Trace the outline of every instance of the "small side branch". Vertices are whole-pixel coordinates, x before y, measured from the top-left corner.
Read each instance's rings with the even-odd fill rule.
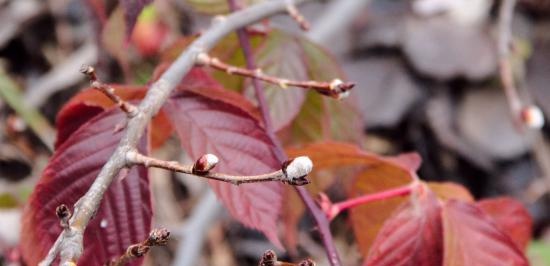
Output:
[[[224,62],[215,57],[212,57],[205,53],[200,53],[197,57],[197,65],[211,67],[211,68],[225,72],[229,74],[242,76],[257,79],[269,83],[277,85],[282,88],[285,89],[291,86],[314,90],[321,94],[340,99],[347,97],[349,95],[349,91],[356,85],[351,82],[344,82],[338,79],[335,79],[330,82],[308,81],[296,81],[267,75],[262,72],[261,69],[252,70],[231,65]]]
[[[82,66],[81,70],[80,70],[83,74],[87,75],[90,81],[91,86],[95,89],[101,92],[106,96],[113,102],[118,105],[120,109],[126,113],[128,117],[132,117],[136,115],[138,111],[137,107],[123,100],[117,95],[115,93],[114,88],[113,88],[102,82],[98,79],[94,68],[90,66]]]
[[[220,173],[210,172],[218,162],[218,158],[214,155],[208,154],[202,156],[192,165],[183,165],[175,161],[166,161],[146,156],[135,151],[131,151],[127,153],[126,160],[129,165],[142,165],[148,167],[153,167],[160,168],[171,171],[183,173],[238,185],[245,183],[251,183],[273,181],[279,181],[288,184],[298,186],[306,185],[310,182],[306,177],[311,172],[312,164],[309,158],[304,156],[295,158],[283,163],[281,169],[273,172],[260,175],[244,176],[231,175]]]
[[[150,233],[148,238],[140,243],[132,245],[128,247],[125,253],[118,258],[112,261],[107,265],[112,266],[120,266],[125,265],[135,259],[142,257],[149,251],[151,247],[156,246],[164,246],[167,244],[170,234],[170,232],[166,229],[153,229]]]

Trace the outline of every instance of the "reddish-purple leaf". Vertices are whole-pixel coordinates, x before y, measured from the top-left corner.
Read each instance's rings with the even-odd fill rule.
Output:
[[[126,29],[126,34],[127,38],[130,36],[136,23],[137,19],[144,7],[146,5],[152,2],[152,0],[120,0],[121,5],[124,10],[124,14]]]
[[[448,266],[469,266],[502,265],[517,266],[529,265],[528,261],[509,236],[499,229],[492,219],[476,206],[469,203],[453,200],[449,200],[444,204],[442,214],[444,238],[444,258],[443,265]]]
[[[506,197],[501,197],[499,198],[488,199],[477,202],[476,205],[493,218],[502,231],[508,234],[516,244],[520,250],[525,250],[531,239],[532,227],[532,219],[528,212],[522,204],[516,200]]]
[[[411,265],[434,266],[440,266],[442,261],[442,240],[441,207],[434,194],[426,186],[422,185],[423,190],[420,191],[418,195],[413,195],[410,200],[403,205],[385,222],[372,246],[367,260],[364,265],[388,266]]]
[[[81,126],[64,141],[56,150],[31,196],[23,216],[21,243],[23,257],[28,265],[37,265],[39,261],[43,259],[61,231],[60,225],[55,213],[56,207],[63,203],[72,208],[75,203],[88,189],[105,163],[109,159],[120,139],[122,132],[114,132],[113,130],[117,124],[125,120],[125,115],[119,111],[116,106],[107,111],[103,112]],[[86,228],[84,239],[84,252],[78,264],[83,265],[102,265],[115,257],[124,253],[127,247],[146,238],[150,230],[152,214],[151,203],[147,173],[147,169],[140,167],[133,167],[123,180],[115,180],[108,190],[95,217]],[[145,153],[147,144],[143,140],[140,145],[140,150]]]
[[[214,88],[205,87],[200,94],[191,89],[181,90],[169,100],[165,107],[166,112],[172,121],[180,138],[183,148],[195,159],[206,153],[211,153],[216,155],[220,158],[220,162],[214,170],[226,173],[248,175],[266,173],[281,168],[274,154],[274,145],[269,138],[257,119],[241,106],[249,106],[248,101],[234,93],[220,89],[214,86]],[[280,246],[277,234],[278,220],[281,209],[282,197],[282,188],[280,183],[271,182],[252,184],[245,184],[238,186],[217,181],[210,181],[210,185],[233,216],[247,226],[260,230],[275,244]],[[189,85],[189,81],[185,80],[181,83]],[[232,99],[224,101],[220,98]]]

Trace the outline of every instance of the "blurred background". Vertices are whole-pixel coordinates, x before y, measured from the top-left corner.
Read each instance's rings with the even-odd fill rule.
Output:
[[[396,154],[407,151],[417,151],[424,160],[418,175],[423,179],[434,181],[452,181],[465,185],[477,199],[505,194],[517,198],[527,206],[534,222],[534,239],[528,250],[533,265],[550,265],[550,197],[545,188],[550,177],[549,128],[533,129],[521,127],[513,117],[509,103],[500,81],[498,42],[500,0],[344,0],[309,3],[299,8],[312,25],[311,31],[303,33],[288,16],[277,16],[269,22],[271,27],[306,36],[332,52],[349,80],[357,84],[350,97],[355,101],[363,118],[360,128],[365,131],[360,143],[365,149],[381,154]],[[18,265],[19,224],[22,209],[51,154],[55,136],[55,117],[60,108],[77,92],[88,85],[78,70],[82,64],[95,65],[103,80],[114,83],[145,84],[150,78],[163,50],[171,46],[179,37],[202,31],[210,24],[212,14],[227,8],[221,0],[156,0],[140,16],[128,44],[123,45],[124,33],[116,0],[0,0],[0,256],[2,265]],[[261,234],[245,228],[228,216],[203,181],[153,169],[152,187],[156,206],[155,223],[166,225],[177,239],[166,248],[155,249],[146,260],[147,265],[255,265],[261,253],[273,247]],[[550,114],[550,0],[519,0],[513,14],[512,37],[509,58],[519,98],[523,104],[539,106],[544,114]],[[339,249],[343,255],[345,266],[361,261],[344,220],[337,220],[332,227]],[[325,266],[325,254],[306,217],[300,235],[299,257],[310,256]],[[164,157],[186,157],[170,144],[156,151]],[[103,5],[106,13],[99,13],[97,5]]]

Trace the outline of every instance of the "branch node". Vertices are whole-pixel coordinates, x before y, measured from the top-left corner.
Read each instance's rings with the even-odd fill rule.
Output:
[[[308,184],[311,182],[305,177],[312,171],[313,165],[312,161],[306,156],[301,156],[293,159],[289,159],[282,164],[282,171],[284,175],[284,179],[283,182],[299,186]]]

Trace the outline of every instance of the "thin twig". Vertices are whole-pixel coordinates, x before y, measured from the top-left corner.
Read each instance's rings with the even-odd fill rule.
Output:
[[[83,74],[87,75],[90,81],[91,86],[95,89],[101,92],[106,96],[113,102],[118,105],[120,109],[124,112],[130,117],[137,115],[137,107],[123,100],[117,95],[115,94],[115,90],[110,86],[102,82],[98,79],[94,68],[90,66],[82,66],[81,71]]]
[[[329,222],[324,213],[318,206],[307,190],[303,187],[296,186],[295,188],[301,199],[310,213],[313,217],[317,225],[330,265],[335,266],[339,266],[342,264],[335,246],[330,228]],[[275,155],[280,162],[285,162],[288,158],[275,134],[263,87],[259,80],[255,78],[251,81],[253,81],[254,90],[260,109],[267,134],[270,139],[275,145]],[[237,31],[238,38],[246,60],[246,67],[249,69],[256,69],[253,55],[248,34],[243,28]],[[235,12],[238,8],[235,0],[228,0],[230,8]]]
[[[170,234],[170,232],[166,229],[153,229],[150,233],[147,239],[137,244],[132,245],[128,247],[125,253],[118,258],[112,261],[107,265],[112,266],[122,266],[127,264],[133,260],[142,257],[149,251],[151,247],[156,246],[164,246],[167,244]]]
[[[344,98],[349,95],[349,91],[356,85],[350,82],[343,82],[339,79],[335,79],[330,82],[322,82],[310,80],[311,81],[296,81],[267,75],[263,73],[260,68],[253,70],[230,65],[222,61],[215,57],[212,57],[205,53],[201,53],[197,58],[197,64],[210,67],[230,74],[243,76],[264,81],[268,83],[274,84],[284,89],[288,88],[290,86],[298,87],[306,89],[312,89],[318,92],[318,93],[340,99]]]
[[[77,262],[83,249],[83,235],[87,226],[99,207],[103,197],[112,182],[118,174],[127,164],[126,157],[127,153],[135,148],[151,119],[159,110],[182,79],[196,63],[196,57],[199,53],[208,51],[225,36],[233,31],[272,15],[285,11],[286,3],[282,0],[277,1],[268,1],[260,3],[229,15],[225,19],[220,20],[191,44],[150,88],[137,109],[137,114],[129,119],[122,138],[116,149],[102,169],[88,191],[76,202],[73,216],[69,222],[73,233],[62,232],[49,252],[48,258],[60,254],[61,265],[69,265]],[[52,261],[45,260],[42,265],[51,265]],[[297,4],[308,0],[295,0]]]
[[[287,0],[288,2],[287,7],[287,11],[290,17],[296,21],[302,30],[307,31],[310,29],[310,24],[305,18],[299,11],[295,5],[294,6],[293,0]]]
[[[512,44],[511,30],[513,13],[516,2],[516,0],[502,0],[499,12],[498,33],[499,70],[501,80],[506,97],[509,103],[514,121],[517,121],[522,105],[517,89],[514,82],[514,76],[510,60],[510,52]]]
[[[517,0],[503,0],[500,5],[498,27],[499,72],[502,86],[509,104],[512,117],[514,122],[521,127],[522,133],[526,133],[523,126],[534,129],[534,144],[532,145],[533,153],[544,178],[545,189],[533,197],[528,194],[528,199],[537,198],[550,190],[550,164],[547,162],[550,156],[543,134],[540,130],[544,124],[544,117],[541,110],[536,106],[523,103],[519,96],[518,90],[515,80],[510,55],[512,44],[512,22],[514,10]],[[535,181],[531,186],[538,186],[539,182]],[[532,190],[528,189],[527,194]]]
[[[135,151],[130,151],[127,155],[127,160],[130,165],[142,165],[148,167],[153,167],[160,168],[174,172],[178,172],[229,183],[236,185],[247,183],[251,183],[273,181],[279,181],[287,184],[301,186],[309,183],[305,175],[301,174],[297,175],[291,175],[289,170],[292,166],[292,164],[283,164],[283,168],[274,172],[259,175],[245,176],[238,176],[212,172],[210,171],[214,166],[209,165],[207,168],[197,169],[197,167],[202,158],[210,156],[214,156],[209,154],[202,157],[193,165],[182,165],[175,161],[165,161],[143,155]]]

